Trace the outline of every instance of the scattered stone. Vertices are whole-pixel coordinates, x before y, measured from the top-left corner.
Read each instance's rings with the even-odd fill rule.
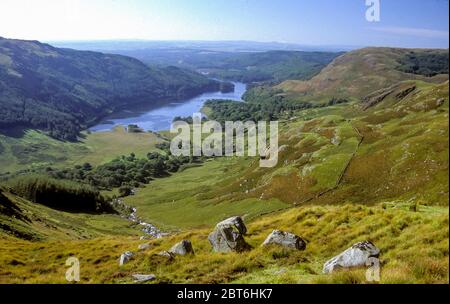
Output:
[[[267,238],[262,245],[265,246],[272,244],[280,245],[284,247],[300,250],[305,250],[306,246],[306,242],[300,237],[291,233],[285,232],[278,230],[274,230]]]
[[[437,100],[436,103],[437,107],[441,107],[445,102],[445,99],[443,98],[441,98]]]
[[[217,224],[215,230],[209,235],[208,239],[213,247],[214,252],[241,252],[249,249],[250,247],[245,241],[243,236],[247,233],[247,229],[241,217],[232,217]]]
[[[283,146],[279,147],[278,152],[281,153],[287,150],[289,147],[288,145],[281,145]]]
[[[171,260],[175,258],[175,255],[172,253],[168,251],[163,251],[159,253],[158,252],[158,256],[166,257],[170,259]]]
[[[148,249],[151,248],[151,244],[150,243],[146,243],[144,244],[140,244],[138,247],[139,250],[143,251]]]
[[[124,253],[120,256],[119,262],[119,266],[122,266],[127,263],[133,258],[134,254],[133,252],[128,251]]]
[[[184,240],[174,245],[169,251],[169,253],[176,255],[181,255],[194,254],[194,252],[192,244],[189,240]]]
[[[323,269],[323,273],[328,274],[333,272],[338,269],[343,268],[362,267],[367,265],[368,259],[373,257],[377,258],[380,254],[380,250],[372,243],[367,241],[357,243],[337,256],[334,257],[325,263]]]
[[[217,224],[216,227],[227,227],[234,226],[240,234],[244,235],[247,233],[247,229],[244,222],[241,217],[237,216],[235,216],[227,219]]]
[[[133,277],[135,281],[133,282],[138,283],[142,283],[156,280],[156,276],[152,274],[148,275],[139,274],[135,274],[131,276]]]

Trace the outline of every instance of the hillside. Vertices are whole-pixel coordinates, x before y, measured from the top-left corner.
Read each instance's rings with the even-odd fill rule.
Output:
[[[133,226],[130,222],[117,215],[109,214],[91,214],[72,212],[66,212],[48,207],[41,204],[37,204],[11,193],[11,190],[1,186],[0,189],[0,243],[4,240],[6,236],[33,241],[66,240],[86,239],[90,238],[115,235],[137,235],[138,231]]]
[[[228,80],[239,81],[247,83],[262,82],[280,82],[288,79],[307,80],[314,76],[318,73],[335,58],[343,53],[339,52],[285,51],[287,50],[250,52],[242,51],[232,52],[179,48],[163,49],[165,48],[144,49],[133,50],[114,50],[113,52],[133,57],[151,65],[157,65],[164,66],[171,65],[194,70],[200,71],[214,77]]]
[[[162,175],[152,175],[148,183],[135,188],[135,194],[120,199],[128,206],[136,207],[138,217],[170,234],[160,239],[141,240],[142,228],[114,214],[100,214],[70,213],[46,207],[46,202],[34,203],[18,196],[24,186],[15,191],[4,187],[0,189],[0,283],[64,283],[65,260],[71,256],[78,256],[83,264],[82,283],[133,283],[133,273],[155,274],[157,283],[365,283],[365,269],[342,270],[329,275],[322,274],[322,266],[329,259],[357,242],[369,240],[381,249],[381,283],[448,283],[449,255],[449,186],[448,182],[449,114],[449,88],[448,75],[438,74],[448,68],[441,51],[382,49],[365,49],[341,56],[309,82],[311,91],[285,90],[286,83],[274,88],[266,86],[249,92],[247,103],[239,103],[238,108],[225,100],[207,110],[223,119],[240,115],[250,118],[276,116],[280,123],[279,160],[275,168],[259,168],[259,158],[250,157],[209,159],[198,163],[190,162],[179,170]],[[126,173],[127,163],[159,165],[155,155],[145,155],[145,150],[155,147],[142,146],[123,134],[87,135],[86,142],[92,145],[92,151],[82,157],[70,149],[63,164],[57,163],[55,172],[70,183],[84,181],[76,176],[83,169],[69,166],[87,158],[96,160],[88,171],[102,174],[102,164],[112,154],[124,155],[122,149],[129,151],[132,142],[139,151],[138,156],[122,157],[107,166],[106,176],[114,169],[122,177],[135,176],[136,167]],[[214,253],[207,237],[219,221],[235,215],[242,216],[248,228],[245,238],[252,248],[247,252],[226,254]],[[275,229],[291,232],[306,239],[306,250],[300,251],[274,246],[262,247],[261,242]],[[159,254],[183,239],[191,240],[196,255],[169,257]],[[102,148],[105,139],[131,143],[110,150]],[[117,259],[126,251],[134,251],[135,257],[121,268]],[[316,88],[325,73],[343,77],[324,83],[323,92]],[[3,149],[9,151],[15,142],[8,142]],[[35,140],[38,135],[33,132],[26,140]],[[101,192],[113,196],[117,189]],[[325,103],[320,106],[315,98],[322,98]],[[139,250],[138,245],[148,245],[146,250]],[[410,52],[420,52],[413,58]]]
[[[33,41],[12,40],[0,38],[0,131],[12,127],[22,126],[45,130],[52,136],[61,139],[75,139],[81,130],[101,117],[119,107],[134,103],[148,103],[188,97],[210,90],[220,90],[219,83],[193,72],[173,67],[160,68],[148,67],[136,59],[122,56],[55,48],[49,45]]]
[[[367,48],[353,51],[344,54],[337,58],[317,75],[310,80],[306,81],[287,80],[276,88],[282,89],[286,95],[299,100],[322,102],[332,97],[341,98],[362,98],[374,91],[385,88],[405,80],[420,80],[433,83],[440,83],[448,79],[448,50],[403,49],[385,48]]]

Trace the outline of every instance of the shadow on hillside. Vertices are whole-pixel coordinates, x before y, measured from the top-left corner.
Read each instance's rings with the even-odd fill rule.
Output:
[[[0,135],[3,135],[8,137],[17,138],[17,139],[22,138],[25,134],[28,129],[29,131],[29,127],[21,126],[15,126],[13,127],[0,127]]]

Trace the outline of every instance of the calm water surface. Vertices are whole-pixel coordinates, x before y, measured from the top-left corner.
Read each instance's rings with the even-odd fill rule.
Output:
[[[160,131],[169,129],[174,117],[179,116],[184,117],[191,116],[195,113],[199,112],[205,102],[210,99],[225,99],[238,101],[242,101],[242,97],[246,90],[246,85],[243,83],[235,82],[235,91],[229,93],[213,92],[205,93],[189,99],[176,101],[157,107],[153,105],[145,105],[134,106],[128,109],[122,110],[107,117],[97,125],[89,129],[94,132],[109,131],[115,127],[121,125],[126,126],[134,123],[144,130]]]

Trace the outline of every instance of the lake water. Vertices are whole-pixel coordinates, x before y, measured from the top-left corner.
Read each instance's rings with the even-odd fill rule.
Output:
[[[125,126],[132,124],[137,125],[146,131],[150,130],[155,131],[169,130],[173,120],[176,116],[184,117],[191,116],[195,113],[198,113],[208,99],[224,99],[238,101],[242,101],[242,97],[246,90],[246,84],[238,82],[234,82],[235,88],[234,92],[227,93],[215,92],[205,93],[189,99],[175,101],[161,106],[149,105],[144,105],[134,106],[128,109],[119,111],[107,117],[97,125],[89,129],[94,132],[110,131],[115,127],[120,125]]]

